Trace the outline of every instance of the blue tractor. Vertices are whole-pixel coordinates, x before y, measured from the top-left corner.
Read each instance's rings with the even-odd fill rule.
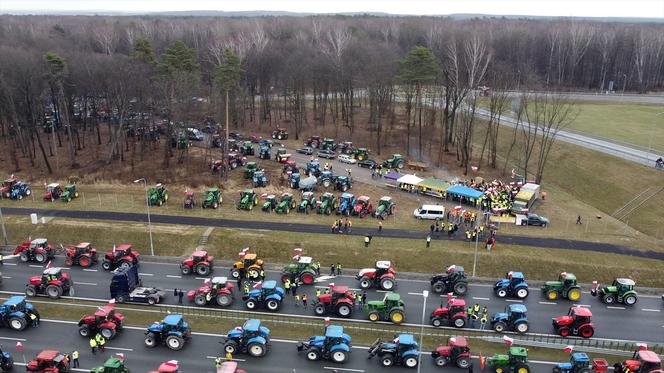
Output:
[[[144,342],[147,347],[155,347],[159,344],[166,344],[167,347],[172,350],[180,350],[184,347],[185,343],[191,336],[191,330],[189,324],[185,322],[182,315],[178,314],[169,314],[160,322],[156,322],[148,327],[145,333],[146,335]]]
[[[13,359],[9,353],[4,351],[0,349],[0,372],[8,372],[12,370],[14,365]]]
[[[260,306],[264,307],[271,311],[276,311],[279,309],[285,293],[283,288],[277,286],[276,281],[272,280],[268,280],[261,283],[260,282],[256,284],[254,289],[250,290],[243,298],[247,309],[254,310]]]
[[[507,273],[506,278],[497,281],[494,286],[494,292],[497,297],[502,298],[511,297],[520,299],[524,299],[529,295],[528,285],[522,272],[513,272],[511,271]]]
[[[264,170],[256,170],[252,178],[253,187],[255,188],[260,187],[266,187],[268,183],[268,179],[267,175]]]
[[[35,315],[39,321],[40,316],[38,312],[31,303],[26,303],[26,296],[12,296],[4,302],[0,307],[0,322],[3,326],[7,326],[12,329],[18,331],[24,330],[28,326],[33,325],[31,315]]]
[[[385,342],[378,338],[369,348],[369,359],[376,355],[380,357],[382,367],[388,367],[396,365],[402,365],[408,368],[416,368],[418,364],[418,359],[420,351],[418,344],[415,341],[413,335],[409,334],[399,334],[393,341]]]
[[[521,304],[511,304],[506,306],[504,313],[495,313],[491,320],[492,327],[496,332],[501,333],[507,330],[514,331],[523,334],[527,332],[529,328],[527,317],[527,309],[525,305]]]
[[[297,346],[298,351],[306,351],[306,358],[311,361],[316,361],[322,358],[323,359],[331,360],[336,363],[346,363],[351,347],[351,337],[343,332],[343,327],[330,325],[326,327],[324,336],[314,336],[310,338],[308,342],[300,342]]]
[[[261,325],[261,321],[256,319],[250,319],[245,321],[241,327],[237,327],[229,331],[225,339],[221,342],[224,346],[223,348],[225,353],[229,353],[233,355],[237,353],[246,353],[254,357],[262,357],[267,354],[269,347],[269,337],[270,333],[269,329]]]
[[[337,215],[343,215],[350,216],[354,205],[356,201],[354,195],[350,193],[343,193],[340,198],[338,207],[336,211]]]
[[[325,170],[321,172],[319,178],[318,176],[319,182],[319,184],[326,188],[330,187],[334,181],[334,176],[331,170]]]
[[[289,187],[292,189],[299,189],[300,182],[301,178],[301,174],[298,172],[294,172],[289,175],[288,180]]]
[[[12,187],[10,193],[10,198],[13,199],[18,200],[22,200],[23,198],[31,195],[31,190],[28,184],[22,181],[17,181]]]
[[[269,160],[271,157],[271,148],[267,146],[261,145],[259,149],[259,158],[262,159]]]
[[[306,163],[306,171],[305,173],[311,176],[314,176],[318,178],[321,174],[321,169],[319,161],[315,160],[312,160]]]
[[[586,373],[603,372],[608,370],[608,365],[606,360],[599,358],[597,359],[593,359],[592,364],[587,354],[582,352],[571,353],[570,361],[566,363],[559,363],[554,366],[552,372],[555,373]]]

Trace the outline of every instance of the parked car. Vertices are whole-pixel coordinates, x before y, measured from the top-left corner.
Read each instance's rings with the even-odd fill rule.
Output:
[[[357,162],[357,160],[347,154],[340,154],[338,157],[338,161],[342,163],[352,164],[356,164]]]
[[[199,130],[195,128],[187,128],[187,132],[189,140],[198,141],[203,141],[204,137],[203,133]]]
[[[521,225],[525,225],[536,226],[546,227],[549,223],[550,222],[547,218],[534,214],[529,214],[526,219],[521,220]]]
[[[334,159],[336,158],[336,154],[335,152],[331,150],[323,149],[324,150],[319,150],[316,157],[329,159]]]
[[[356,164],[360,167],[365,168],[372,168],[377,166],[377,164],[374,160],[368,159],[366,159],[364,160],[360,161]]]
[[[302,147],[297,149],[296,148],[296,152],[302,154],[308,155],[312,155],[313,153],[313,148],[309,147]]]
[[[413,216],[418,219],[442,220],[445,215],[445,207],[441,205],[424,205],[414,210]]]

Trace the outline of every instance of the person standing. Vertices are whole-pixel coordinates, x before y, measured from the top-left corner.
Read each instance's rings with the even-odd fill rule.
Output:
[[[470,327],[473,328],[474,328],[475,325],[474,324],[475,321],[472,316],[473,314],[473,308],[472,306],[468,306],[467,311],[467,316],[470,323]]]
[[[330,274],[331,276],[335,276],[335,268],[336,268],[334,264],[331,264],[330,269]]]
[[[182,289],[179,289],[178,294],[178,302],[180,305],[183,304],[182,301],[184,293],[183,293]]]
[[[582,221],[582,219],[580,215],[578,215],[577,219],[575,224],[577,225],[581,225],[582,223],[581,219]]]
[[[104,337],[100,334],[96,334],[98,335],[95,337],[99,351],[102,352],[106,351],[105,350],[105,345],[106,341]]]
[[[428,235],[426,239],[426,248],[430,248],[431,240],[431,235]]]
[[[244,294],[248,294],[250,290],[249,284],[248,282],[244,282],[243,288],[243,292]]]
[[[303,308],[306,309],[307,309],[308,296],[305,292],[302,296],[302,300]]]
[[[320,288],[316,288],[316,289],[315,293],[317,298],[320,297],[321,293],[321,292]]]
[[[232,353],[230,352],[226,352],[226,353],[225,357],[227,361],[231,361],[233,360]]]
[[[78,357],[79,359],[79,354],[77,350],[74,350],[71,355],[72,357],[72,367],[75,368],[79,367],[79,362]]]
[[[299,307],[300,297],[299,295],[294,295],[294,305],[297,307]]]
[[[217,370],[221,369],[222,365],[222,358],[220,357],[216,357],[215,360],[215,367]]]
[[[34,313],[30,312],[29,314],[32,322],[32,326],[34,327],[38,327],[39,323],[39,319]]]
[[[431,223],[430,228],[430,235],[432,235],[434,231],[435,228],[433,223],[432,225]]]
[[[370,239],[368,235],[364,237],[364,242],[365,248],[368,248],[370,243]]]
[[[316,269],[315,267],[316,275],[319,276],[320,276],[320,271],[321,263],[318,261],[316,261]]]
[[[338,261],[337,266],[337,275],[340,276],[342,275],[342,267],[340,263]]]
[[[286,293],[287,294],[289,294],[290,293],[291,283],[290,279],[287,278],[284,282],[284,289]]]
[[[346,229],[347,231],[346,233],[350,234],[352,229],[352,223],[348,218],[347,221],[347,225]]]
[[[177,297],[178,295],[178,290],[179,289],[175,288],[173,293],[174,297]]]
[[[90,339],[89,344],[91,348],[92,354],[95,355],[97,350],[97,343],[94,337]]]
[[[378,232],[381,233],[382,233],[383,227],[382,221],[379,221],[378,226]]]
[[[297,281],[294,281],[291,285],[292,294],[295,296],[296,294],[297,296],[297,290],[299,285]]]
[[[480,328],[481,330],[485,330],[487,322],[488,322],[488,309],[485,305],[482,310],[482,315],[480,321]]]

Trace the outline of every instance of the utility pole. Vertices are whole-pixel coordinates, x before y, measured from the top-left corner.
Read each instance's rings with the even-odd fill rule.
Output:
[[[224,178],[227,182],[228,178],[229,168],[228,162],[229,144],[229,106],[228,108],[229,102],[229,91],[226,87],[225,94],[225,152],[227,153],[222,155],[222,159],[224,163]]]

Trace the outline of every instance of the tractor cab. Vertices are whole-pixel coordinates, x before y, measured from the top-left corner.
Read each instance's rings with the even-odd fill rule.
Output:
[[[387,261],[383,260],[381,261],[377,261],[375,264],[376,277],[380,277],[384,275],[385,274],[390,273],[396,276],[396,272],[390,261]]]
[[[320,164],[318,160],[312,160],[306,163],[306,173],[310,175],[318,177],[321,173],[321,169]]]
[[[571,354],[570,361],[565,363],[561,363],[557,364],[557,368],[558,368],[563,372],[581,372],[590,371],[590,359],[586,353],[580,352],[576,352]]]
[[[63,371],[65,372],[69,370],[69,365],[68,361],[65,361],[65,356],[58,351],[54,350],[43,350],[37,355],[36,359],[29,362],[26,367],[26,371],[40,372],[43,371]]]
[[[216,201],[218,204],[221,200],[221,191],[216,187],[209,187],[204,193],[204,204],[213,205]]]
[[[335,150],[337,149],[338,145],[333,138],[324,138],[322,143],[320,147],[321,149],[325,150],[325,149],[334,151]]]
[[[215,276],[217,277],[213,277],[210,281],[210,285],[211,289],[216,291],[222,289],[229,287],[227,288],[232,288],[232,284],[229,284],[228,279],[227,277],[223,276]]]
[[[632,279],[624,278],[618,278],[613,281],[611,287],[617,288],[616,289],[619,295],[620,294],[624,294],[630,291],[634,290],[635,283]]]
[[[37,284],[41,283],[46,284],[55,281],[66,282],[70,280],[70,274],[62,272],[62,268],[58,267],[51,267],[53,268],[48,268],[44,270],[41,276],[34,276],[30,278],[30,284]]]
[[[357,161],[362,161],[368,158],[368,149],[366,148],[355,148],[352,153],[355,159],[359,160]]]
[[[4,198],[9,196],[12,189],[12,188],[17,181],[15,178],[11,178],[3,181],[1,186],[0,187],[0,197]]]
[[[32,240],[29,245],[29,248],[32,250],[41,248],[42,249],[48,250],[48,246],[49,246],[48,242],[46,238],[39,238]]]
[[[571,324],[574,328],[578,328],[582,325],[590,323],[592,316],[592,312],[587,307],[576,306],[569,309],[567,317],[570,318]]]
[[[184,319],[182,315],[178,314],[169,314],[163,319],[162,324],[162,333],[167,333],[170,331],[181,331],[186,334],[189,329],[189,325]]]
[[[357,198],[355,205],[354,203],[354,211],[356,214],[360,214],[365,211],[371,212],[371,206],[370,197],[363,195]]]
[[[354,298],[348,286],[339,285],[335,285],[331,287],[332,301],[335,302],[340,299],[345,298],[350,299],[354,299]]]
[[[193,252],[190,258],[193,262],[194,265],[199,263],[202,262],[211,262],[213,259],[213,257],[208,255],[207,251],[203,250],[198,250],[194,252]]]
[[[242,260],[243,266],[246,268],[250,267],[254,265],[262,265],[263,261],[259,259],[257,259],[257,254],[253,253],[247,253]]]
[[[467,311],[466,310],[466,303],[464,299],[462,298],[451,297],[448,301],[447,307],[443,309],[444,313],[446,310],[448,315],[453,315]]]
[[[398,356],[404,356],[406,352],[414,350],[419,351],[419,347],[412,334],[399,334],[394,341],[397,347]]]
[[[121,373],[128,372],[124,364],[123,358],[117,357],[110,357],[104,362],[103,366],[90,369],[90,373]]]
[[[279,202],[281,203],[285,202],[290,203],[293,198],[293,194],[289,192],[284,192],[280,197]]]
[[[256,170],[253,175],[252,180],[253,184],[257,187],[263,187],[267,186],[267,175],[266,175],[264,170]]]
[[[507,276],[506,274],[507,279],[509,279],[510,285],[511,287],[515,287],[525,282],[525,277],[523,273],[521,272],[508,272]]]
[[[278,128],[272,132],[272,137],[273,139],[284,140],[288,139],[288,132],[286,128]]]
[[[54,200],[60,198],[63,192],[63,190],[59,184],[57,183],[52,183],[47,185],[45,194],[44,195],[44,199],[47,200]]]
[[[469,345],[465,337],[457,336],[452,336],[447,339],[447,344],[439,346],[431,354],[434,359],[436,366],[442,367],[453,364],[460,368],[465,369],[469,368],[471,356]]]
[[[450,349],[453,356],[459,356],[463,354],[469,354],[470,352],[469,344],[465,338],[460,336],[450,337],[448,340],[448,345]]]
[[[341,175],[334,177],[335,185],[335,189],[338,190],[345,192],[347,190],[352,187],[352,181],[349,177]]]
[[[121,323],[124,319],[124,315],[115,311],[115,308],[113,304],[101,307],[97,307],[97,308],[94,314],[95,317],[98,321],[103,322],[111,320],[116,320]]]
[[[394,203],[392,199],[392,197],[388,196],[382,196],[379,201],[379,205],[378,209],[381,211],[385,211],[391,214],[394,214],[391,210]]]
[[[622,363],[622,372],[651,373],[657,373],[661,372],[662,367],[660,358],[655,352],[648,350],[639,350],[634,353],[631,359],[627,360]]]
[[[563,272],[559,275],[558,282],[560,282],[564,288],[569,288],[577,285],[577,280],[576,276],[572,273]]]
[[[515,324],[520,320],[527,318],[527,309],[525,305],[521,304],[510,304],[506,306],[505,312],[510,323]]]
[[[245,179],[249,179],[253,177],[253,175],[258,169],[258,165],[256,162],[250,161],[252,162],[247,162],[245,169]]]
[[[257,319],[248,319],[243,323],[242,327],[232,329],[228,334],[228,338],[240,338],[245,341],[247,341],[252,338],[259,336],[266,338],[269,337],[270,333],[269,329],[261,325],[261,321]]]
[[[139,254],[134,250],[132,245],[128,244],[123,244],[113,248],[112,252],[108,253],[104,256],[108,259],[114,260],[122,258],[126,256],[130,256],[135,259]]]
[[[307,191],[302,193],[302,200],[312,201],[316,199],[315,198],[314,193],[310,191]]]
[[[77,188],[75,184],[66,184],[64,188],[64,192],[62,196],[62,198],[67,198],[67,202],[68,201],[73,198],[77,198],[79,194],[78,193]]]
[[[183,194],[185,194],[184,205],[185,208],[192,208],[195,204],[195,199],[194,192],[192,191],[187,191]]]
[[[386,308],[390,309],[394,307],[405,307],[405,303],[401,300],[400,294],[392,292],[387,292],[384,297],[383,302],[386,307]]]
[[[153,371],[149,373],[177,373],[179,372],[179,368],[178,361],[174,360],[170,360],[172,361],[165,362],[160,365],[158,369],[158,371]]]
[[[509,350],[509,360],[512,365],[521,364],[528,364],[528,351],[526,348],[522,347],[510,347]]]
[[[352,154],[355,148],[353,142],[349,141],[345,141],[338,145],[342,153],[345,154]]]
[[[277,205],[277,199],[276,195],[272,194],[268,194],[270,195],[265,195],[261,196],[265,199],[265,201],[263,205],[263,210],[266,211],[275,209]]]
[[[271,157],[271,149],[269,146],[265,145],[261,145],[259,151],[259,158],[262,159],[270,159]]]
[[[344,333],[343,326],[332,325],[325,327],[325,344],[330,347],[336,345],[340,343],[350,344],[352,338],[348,334]]]

